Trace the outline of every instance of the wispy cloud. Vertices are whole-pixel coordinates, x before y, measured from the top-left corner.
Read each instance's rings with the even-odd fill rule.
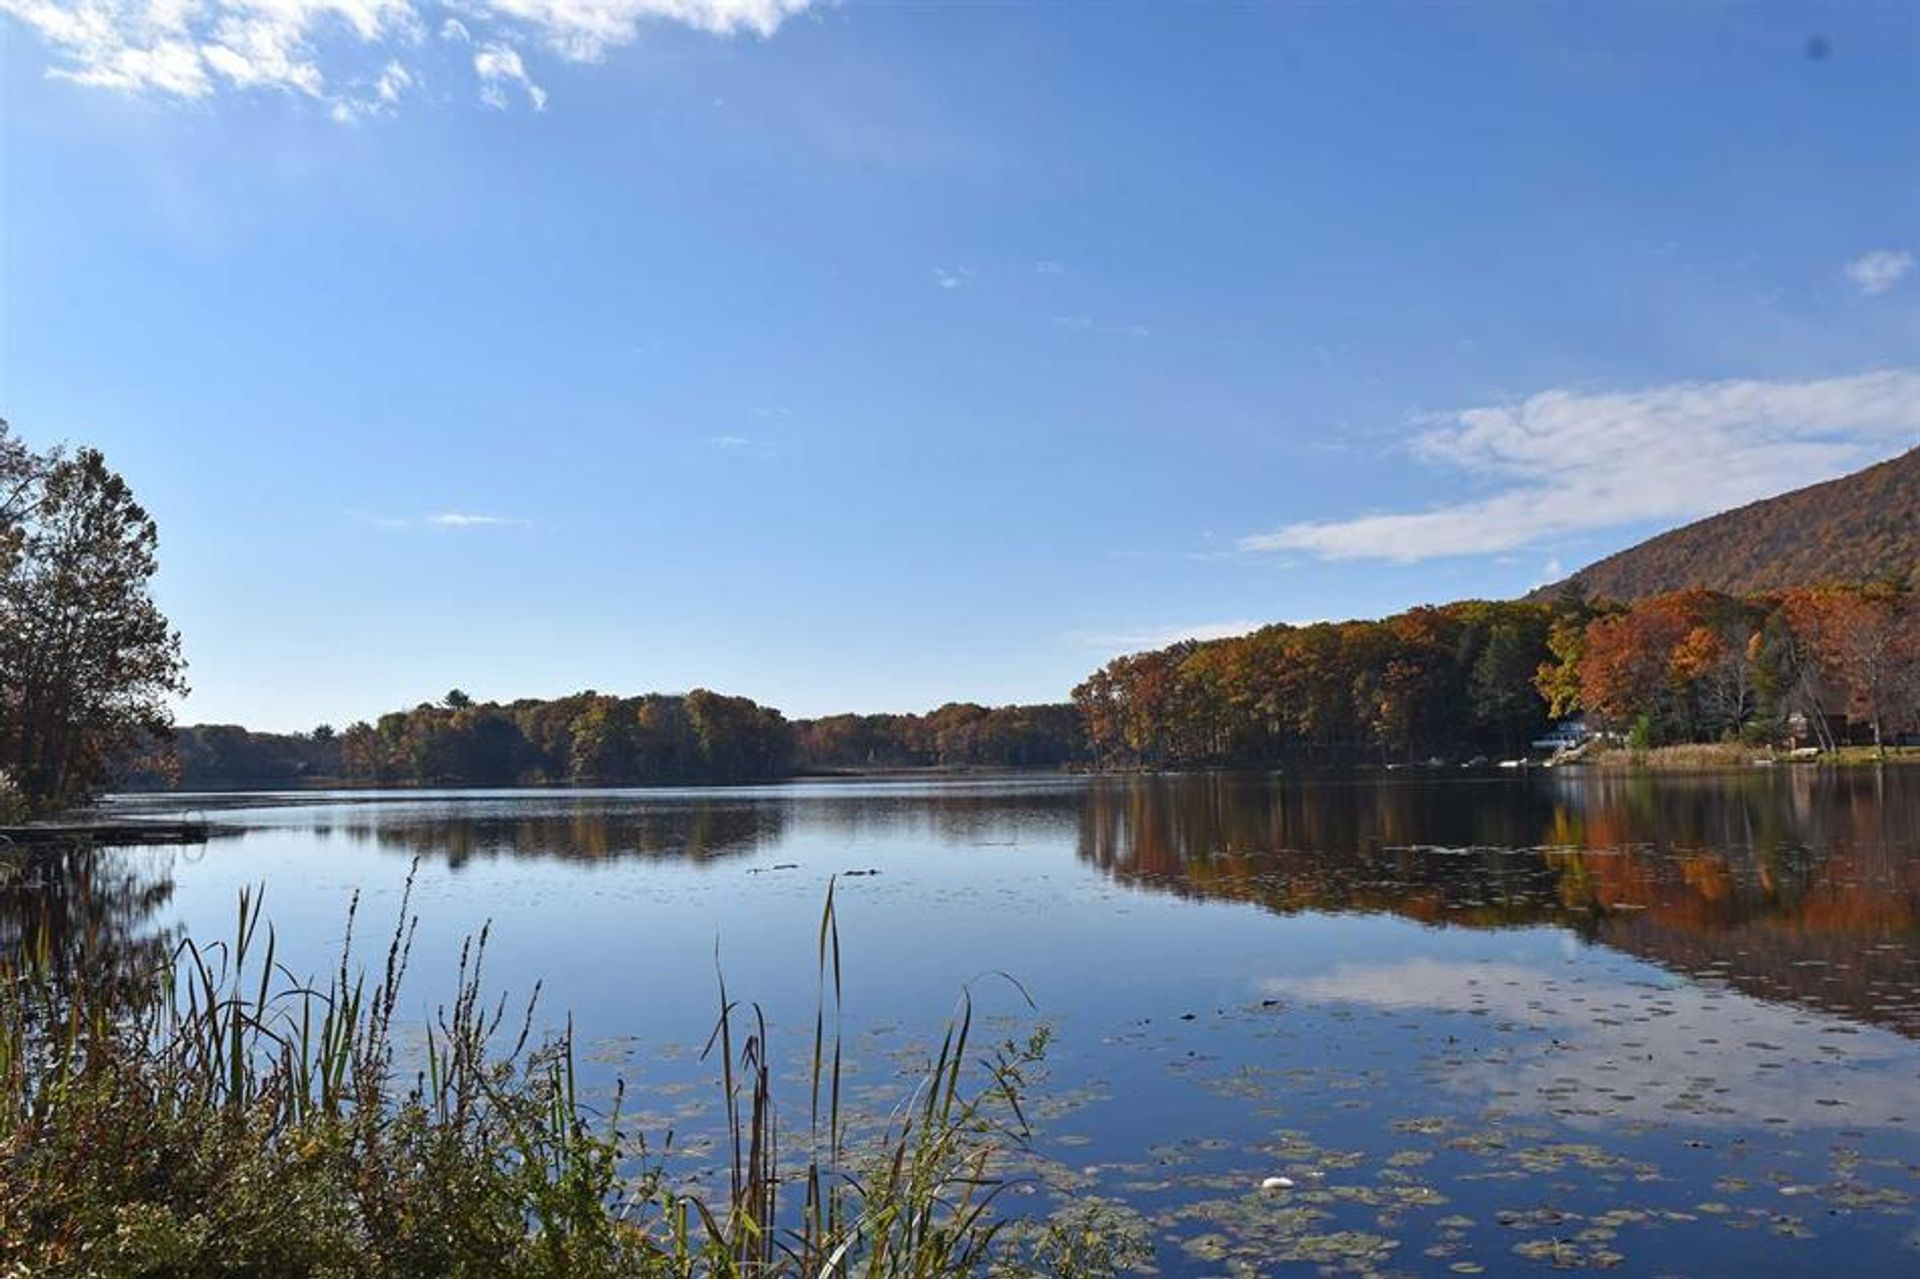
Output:
[[[1869,252],[1847,263],[1844,269],[1847,276],[1862,292],[1871,295],[1888,291],[1901,281],[1915,266],[1914,254],[1904,250],[1881,249]]]
[[[399,516],[375,514],[359,510],[347,511],[347,518],[360,523],[388,529],[423,528],[466,529],[497,527],[527,527],[531,522],[523,518],[455,511],[440,512],[421,516]]]
[[[432,8],[420,0],[0,0],[0,9],[36,32],[51,56],[48,75],[107,90],[195,99],[230,90],[268,89],[325,102],[333,118],[351,121],[390,107],[421,74],[418,64]],[[772,36],[787,18],[807,10],[816,0],[461,0],[458,18],[447,17],[438,29],[443,40],[472,43],[483,51],[473,59],[482,99],[495,106],[503,102],[503,82],[521,82],[537,107],[544,99],[521,62],[521,47],[535,43],[565,61],[592,62],[635,40],[647,22],[675,23],[718,36]]]
[[[732,458],[749,459],[760,462],[769,462],[779,457],[779,450],[773,445],[762,439],[733,434],[724,434],[708,437],[705,442],[708,448]]]
[[[449,528],[509,527],[523,527],[529,522],[522,518],[458,512],[444,512],[426,516],[424,522],[433,526]]]
[[[1854,376],[1797,382],[1755,380],[1672,384],[1624,393],[1542,392],[1515,404],[1471,408],[1435,417],[1412,442],[1413,453],[1425,462],[1465,473],[1494,489],[1488,496],[1420,511],[1370,514],[1343,520],[1295,523],[1239,541],[1246,551],[1307,551],[1329,560],[1379,559],[1407,563],[1443,556],[1501,552],[1569,533],[1647,521],[1695,518],[1838,475],[1920,440],[1920,372],[1888,370]]]
[[[415,77],[405,66],[396,60],[388,63],[375,79],[368,94],[357,94],[336,99],[328,110],[331,118],[340,123],[351,123],[371,117],[392,114],[415,85]]]
[[[936,266],[930,269],[935,283],[942,290],[952,291],[966,287],[971,281],[974,272],[969,268],[964,266],[948,267]]]
[[[1056,276],[1064,273],[1064,266],[1061,262],[1051,259],[1042,259],[1036,261],[1033,266],[1034,272],[1039,275]]]
[[[1103,632],[1072,632],[1065,638],[1076,646],[1118,653],[1161,648],[1185,640],[1211,640],[1229,638],[1247,634],[1274,622],[1241,619],[1237,620],[1172,625]]]
[[[482,85],[480,97],[484,103],[497,109],[505,109],[509,104],[507,88],[516,83],[524,90],[535,112],[545,110],[548,95],[542,87],[532,82],[525,69],[519,52],[511,46],[496,41],[478,47],[473,58],[474,70]]]

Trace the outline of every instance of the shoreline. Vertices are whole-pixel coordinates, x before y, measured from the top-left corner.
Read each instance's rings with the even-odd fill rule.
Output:
[[[546,781],[479,783],[449,779],[433,781],[314,778],[279,778],[173,787],[139,787],[108,790],[106,801],[164,796],[210,796],[342,792],[519,791],[579,792],[613,790],[746,789],[804,783],[1072,778],[1175,777],[1218,775],[1308,779],[1440,777],[1509,778],[1551,770],[1577,769],[1607,772],[1707,772],[1766,767],[1853,768],[1920,765],[1920,746],[1887,746],[1883,758],[1871,746],[1847,746],[1798,759],[1776,748],[1717,743],[1691,743],[1648,748],[1609,747],[1579,759],[1556,763],[1549,758],[1526,758],[1517,766],[1496,762],[1449,761],[1367,762],[1302,764],[1252,763],[1189,766],[1161,765],[990,767],[955,765],[802,770],[779,777],[751,779],[686,779],[605,784]],[[0,838],[22,839],[58,827],[99,824],[69,821],[0,827]]]
[[[1575,763],[1555,767],[1586,767],[1605,772],[1709,772],[1771,767],[1849,769],[1920,764],[1920,746],[1887,746],[1883,755],[1870,746],[1845,746],[1799,759],[1775,748],[1724,743],[1716,744],[1698,743],[1671,745],[1638,750],[1627,747],[1609,747]]]

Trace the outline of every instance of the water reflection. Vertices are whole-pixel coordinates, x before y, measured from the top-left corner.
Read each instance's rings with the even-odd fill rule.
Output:
[[[1069,839],[1077,826],[1085,792],[1084,782],[1064,778],[882,786],[812,785],[693,791],[641,790],[464,792],[313,792],[263,796],[228,795],[193,811],[211,815],[216,824],[250,830],[300,830],[305,837],[336,838],[458,866],[483,858],[545,858],[586,863],[648,857],[713,862],[774,847],[796,835],[820,836],[851,843],[894,837],[951,845],[1010,847],[1044,838]],[[143,796],[121,803],[131,812],[173,811],[184,806],[178,798]]]
[[[190,866],[141,849],[126,856],[154,878],[93,876],[93,895],[125,893],[123,935],[148,936],[156,906],[202,932],[230,927],[234,888],[266,879],[293,967],[330,962],[346,895],[362,890],[375,917],[396,903],[416,856],[424,954],[452,955],[461,931],[497,918],[495,980],[519,991],[542,979],[596,1049],[590,1065],[625,1071],[648,1123],[695,1139],[714,1119],[698,1049],[709,1029],[715,939],[723,939],[730,982],[787,1017],[817,996],[812,946],[827,878],[860,867],[880,876],[842,879],[837,900],[853,947],[848,1021],[862,1105],[893,1106],[927,1011],[989,968],[1017,974],[1061,1027],[1039,1103],[1049,1188],[1130,1203],[1153,1224],[1162,1274],[1201,1277],[1361,1258],[1504,1273],[1520,1259],[1649,1273],[1766,1273],[1794,1241],[1818,1232],[1819,1263],[1858,1273],[1895,1272],[1911,1222],[1920,1086],[1920,771],[1757,770],[1728,776],[1639,778],[1579,774],[1308,783],[1267,777],[1209,777],[792,786],[700,791],[341,794],[241,799],[213,819],[240,831]],[[1277,1172],[1297,1183],[1283,1196],[1252,1190]],[[64,935],[95,927],[69,909]]]
[[[111,990],[127,990],[168,958],[180,934],[163,916],[174,891],[172,852],[64,848],[0,849],[0,973],[19,975],[31,971],[44,981],[55,1005],[61,1005],[73,983],[84,976]],[[45,1010],[37,1001],[27,1006],[30,1013]]]
[[[1493,1024],[1535,1038],[1546,1035],[1552,1051],[1482,1051],[1454,1053],[1430,1063],[1429,1084],[1457,1097],[1494,1099],[1516,1108],[1536,1108],[1571,1126],[1606,1130],[1622,1123],[1654,1125],[1682,1120],[1697,1127],[1749,1127],[1755,1124],[1874,1127],[1920,1120],[1920,1082],[1910,1071],[1911,1053],[1892,1038],[1846,1036],[1844,1024],[1802,1016],[1781,1005],[1734,997],[1712,985],[1681,982],[1658,986],[1511,963],[1450,961],[1423,958],[1382,965],[1344,965],[1320,977],[1271,979],[1263,987],[1274,997],[1379,1010],[1488,1018]]]
[[[1630,776],[1568,771],[1524,777],[1318,782],[1227,776],[849,786],[827,785],[668,792],[531,792],[312,796],[268,810],[238,808],[218,819],[339,839],[461,868],[479,859],[550,859],[577,863],[660,858],[705,865],[808,843],[1014,849],[1064,843],[1118,884],[1189,898],[1253,903],[1276,913],[1333,912],[1397,916],[1429,924],[1483,928],[1549,925],[1675,970],[1726,981],[1760,997],[1810,1004],[1920,1038],[1920,776],[1910,769],[1840,771],[1784,768],[1699,776]],[[147,878],[77,866],[49,867],[45,889],[7,909],[50,911],[47,936],[82,927],[80,905],[64,895],[84,891],[103,915],[86,926],[109,935],[165,900],[166,872]],[[1020,875],[1007,863],[984,874]]]
[[[397,815],[374,808],[320,817],[311,828],[316,835],[373,844],[388,851],[441,860],[456,870],[474,859],[506,857],[549,858],[571,861],[604,861],[625,858],[682,858],[698,863],[740,856],[783,838],[788,816],[784,805],[719,802],[609,808],[604,803],[580,802],[565,806],[496,804],[479,808],[432,809],[424,813]]]
[[[1183,896],[1251,902],[1281,914],[1308,911],[1390,913],[1428,923],[1483,927],[1550,924],[1665,967],[1727,981],[1756,996],[1803,1002],[1920,1037],[1920,778],[1901,770],[1830,773],[1806,769],[1744,775],[1654,778],[1562,773],[1542,782],[1283,785],[1248,778],[1144,779],[1090,788],[1081,821],[1079,855],[1120,882]]]

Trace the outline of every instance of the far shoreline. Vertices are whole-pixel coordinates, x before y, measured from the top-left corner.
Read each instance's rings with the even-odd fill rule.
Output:
[[[1771,747],[1692,743],[1646,748],[1608,747],[1579,760],[1557,763],[1538,757],[1517,764],[1465,761],[1347,762],[1322,764],[1146,765],[991,767],[960,765],[894,766],[805,770],[774,778],[608,783],[545,780],[488,783],[449,779],[428,781],[321,777],[266,778],[178,787],[137,786],[112,789],[100,798],[105,801],[163,796],[209,796],[337,792],[525,792],[650,791],[697,789],[750,789],[794,784],[875,781],[983,781],[1048,778],[1189,777],[1214,776],[1313,780],[1443,778],[1506,779],[1566,770],[1623,775],[1745,771],[1758,767],[1841,769],[1920,765],[1920,746],[1892,745],[1880,753],[1870,746],[1845,746],[1804,759]]]

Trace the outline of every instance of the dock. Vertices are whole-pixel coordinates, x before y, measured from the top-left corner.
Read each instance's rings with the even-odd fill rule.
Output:
[[[0,846],[35,847],[82,844],[98,846],[199,844],[208,841],[212,826],[204,820],[144,819],[95,820],[74,819],[5,826],[0,826]]]

